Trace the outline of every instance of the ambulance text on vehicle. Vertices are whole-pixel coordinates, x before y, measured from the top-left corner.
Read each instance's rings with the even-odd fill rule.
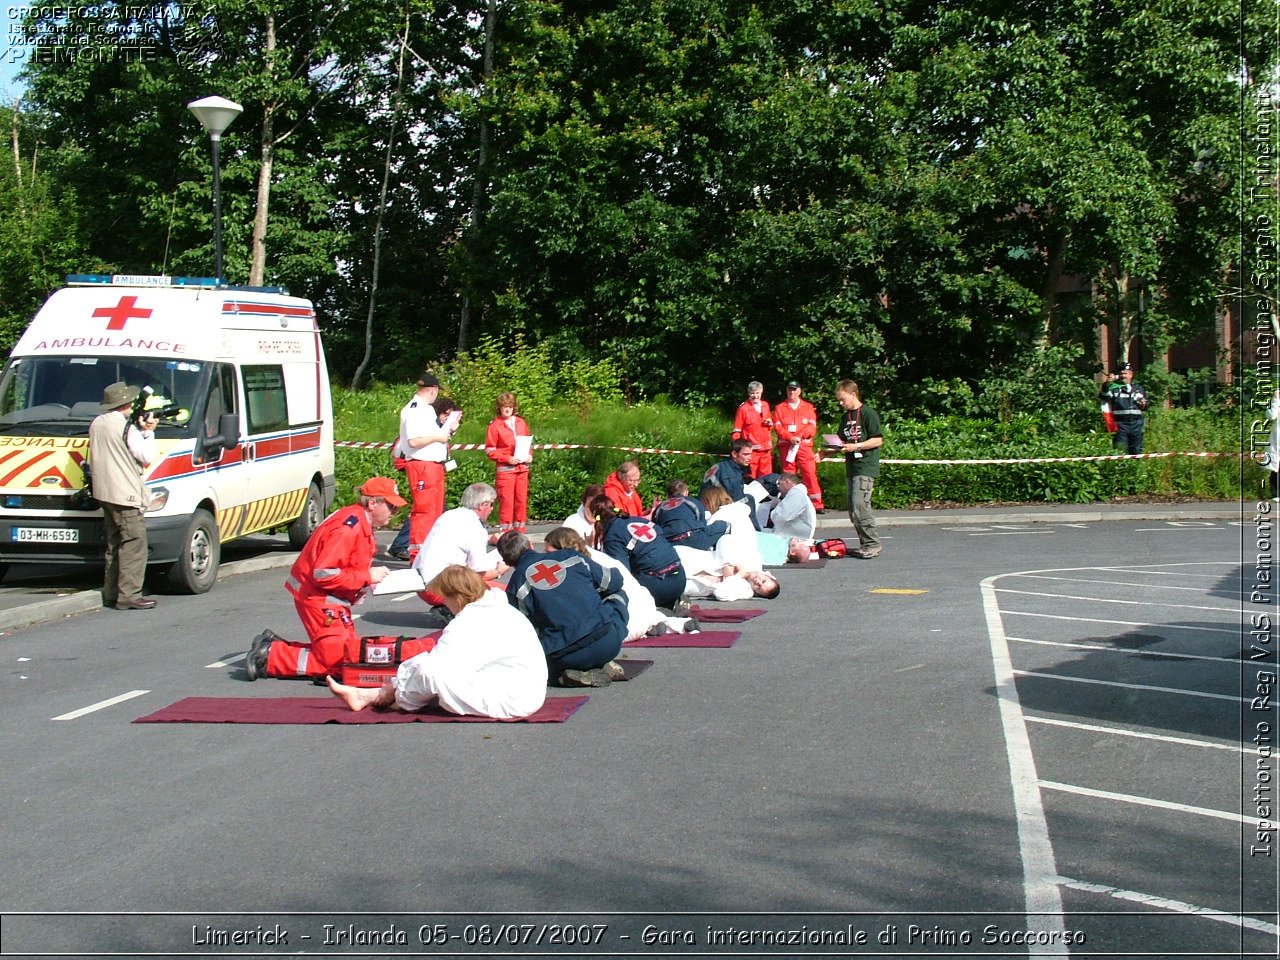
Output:
[[[328,374],[313,304],[275,289],[229,287],[205,278],[78,275],[49,297],[14,348],[0,378],[0,564],[103,562],[104,539],[101,512],[85,487],[89,424],[100,412],[104,387],[119,381],[151,390],[146,406],[162,415],[156,431],[157,456],[143,476],[151,500],[146,515],[149,563],[167,566],[171,582],[179,591],[201,593],[216,582],[221,542],[286,526],[293,544],[300,547],[323,517],[334,496],[333,416]]]

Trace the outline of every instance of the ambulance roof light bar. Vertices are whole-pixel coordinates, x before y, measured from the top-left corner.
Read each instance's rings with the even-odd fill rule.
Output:
[[[219,284],[216,277],[175,277],[160,275],[67,274],[66,279],[67,286],[93,286],[97,285],[164,288],[189,287],[214,288],[231,291],[244,291],[288,295],[287,289],[281,286],[254,286]]]

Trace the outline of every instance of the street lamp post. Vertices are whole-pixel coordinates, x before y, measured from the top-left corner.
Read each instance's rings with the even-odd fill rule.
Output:
[[[196,117],[210,135],[212,147],[215,253],[215,274],[219,285],[223,284],[223,260],[220,189],[220,165],[219,148],[221,136],[225,130],[243,110],[243,106],[221,97],[211,96],[189,103],[188,108]]]

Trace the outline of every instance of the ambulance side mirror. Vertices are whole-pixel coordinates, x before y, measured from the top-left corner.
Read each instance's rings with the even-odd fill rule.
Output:
[[[239,422],[237,413],[222,413],[218,419],[218,432],[215,436],[205,437],[200,445],[199,462],[206,462],[219,459],[225,449],[236,447],[240,441],[238,430]]]

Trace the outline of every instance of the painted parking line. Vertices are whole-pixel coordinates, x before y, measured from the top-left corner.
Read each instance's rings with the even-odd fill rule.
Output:
[[[52,720],[72,720],[83,716],[149,693],[149,690],[135,690],[52,718]]]
[[[1136,650],[1132,648],[1074,641],[1055,641],[1015,637],[1010,636],[1009,640],[1017,643],[1120,654],[1145,658],[1158,657],[1181,661],[1186,660],[1196,660],[1212,662],[1239,667],[1241,660],[1237,658],[1220,657],[1183,653],[1158,651],[1147,648]]]
[[[1250,698],[1211,693],[1187,689],[1128,683],[1064,675],[1038,671],[1013,670],[1014,675],[1020,677],[1031,677],[1092,685],[1120,688],[1150,692],[1163,693],[1244,703],[1251,703]]]
[[[1233,812],[1216,810],[1152,798],[1095,789],[1081,786],[1049,781],[1040,781],[1041,788],[1083,796],[1117,802],[1236,822],[1243,824],[1256,823],[1256,819]]]
[[[1156,623],[1097,618],[1090,618],[1025,611],[1000,610],[1002,616],[1016,616],[1035,617],[1084,623],[1092,623],[1145,628],[1153,630],[1178,630],[1226,634],[1237,638],[1241,635],[1239,626],[1232,628],[1207,627],[1195,625]]]
[[[1252,917],[1237,915],[1198,906],[1179,901],[1065,877],[1059,877],[1057,882],[1068,888],[1084,892],[1100,894],[1114,898],[1174,912],[1191,915],[1273,935],[1280,935],[1280,926]]]
[[[1092,579],[1068,577],[1058,577],[1034,574],[1018,574],[1017,579],[1023,579],[1042,580],[1086,584],[1095,584],[1111,586],[1122,586],[1146,589],[1154,589],[1188,591],[1203,594],[1205,588],[1193,586],[1182,586],[1170,584],[1154,584],[1147,582],[1133,582],[1110,579]]]
[[[1116,727],[1028,715],[1023,717],[1026,722],[1060,727],[1110,735],[1128,737],[1196,747],[1201,747],[1239,753],[1248,753],[1254,749],[1237,744],[1215,742],[1163,734],[1158,734]]]
[[[1239,616],[1239,607],[1226,607],[1171,603],[1158,601],[1146,601],[1057,594],[1004,588],[996,588],[996,592],[1017,595],[1041,597],[1056,599],[1119,604],[1148,607],[1171,607],[1177,609],[1231,613]]]

